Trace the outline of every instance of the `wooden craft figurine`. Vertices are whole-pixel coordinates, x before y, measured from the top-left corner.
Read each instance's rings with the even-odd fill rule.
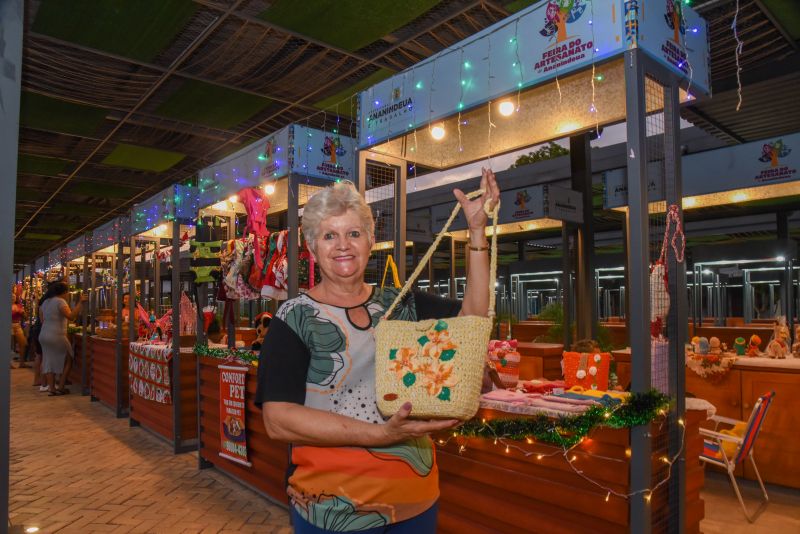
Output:
[[[784,318],[779,318],[775,325],[774,329],[773,338],[768,345],[766,351],[767,356],[771,358],[783,359],[791,355],[790,344],[790,332]]]

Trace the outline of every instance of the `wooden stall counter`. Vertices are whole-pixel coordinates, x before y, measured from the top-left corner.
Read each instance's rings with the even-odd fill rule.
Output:
[[[73,386],[71,391],[74,393],[85,394],[82,381],[83,365],[82,351],[83,341],[83,336],[79,333],[68,335],[73,350],[74,356],[72,362],[72,366],[68,377]],[[87,352],[86,356],[87,362],[87,378],[86,389],[88,389],[89,376],[90,372],[90,367],[89,362],[91,357],[90,352],[90,337],[87,336]]]
[[[610,533],[629,532],[629,500],[612,495],[607,498],[608,492],[583,478],[570,467],[561,453],[546,456],[557,450],[550,446],[519,444],[523,449],[535,452],[528,457],[513,448],[506,454],[504,446],[482,438],[471,438],[463,442],[450,439],[438,448],[437,457],[440,473],[441,496],[438,531],[447,533],[534,532],[564,533],[585,532]],[[630,493],[629,482],[630,460],[627,453],[630,446],[630,432],[626,429],[615,430],[602,428],[594,431],[585,442],[574,449],[574,466],[595,481],[622,494]],[[700,532],[700,522],[704,516],[704,502],[699,495],[704,482],[704,474],[698,458],[702,450],[702,440],[699,433],[700,422],[705,419],[705,412],[689,411],[686,418],[686,533]],[[664,484],[651,497],[653,532],[666,532],[668,519],[665,515],[668,484]],[[666,466],[661,459],[665,451],[653,451],[653,486],[667,476]],[[657,424],[652,424],[653,443],[665,443],[666,437]],[[477,416],[489,418],[509,415],[502,413],[482,410]],[[462,443],[465,447],[463,452],[458,451]]]
[[[519,342],[517,349],[521,356],[520,367],[520,379],[532,379],[544,377],[550,380],[557,380],[563,377],[561,366],[561,362],[563,350],[563,344],[545,343]]]
[[[245,387],[246,407],[246,415],[245,420],[249,466],[234,462],[220,456],[220,416],[219,365],[224,364],[222,360],[206,357],[199,357],[200,372],[199,393],[200,434],[199,453],[201,459],[280,504],[287,505],[285,486],[286,471],[288,467],[288,448],[287,444],[270,439],[263,424],[261,410],[255,406],[254,401],[257,385],[257,368],[252,366],[248,369]]]
[[[763,481],[800,489],[800,442],[795,437],[800,424],[800,359],[774,360],[776,359],[743,357],[738,359],[726,376],[712,381],[701,377],[686,367],[686,393],[710,401],[717,409],[717,415],[742,420],[748,420],[757,398],[774,390],[776,394],[755,445],[754,454]],[[749,461],[744,466],[744,478],[756,479]]]
[[[128,338],[122,338],[122,361],[121,368],[117,370],[116,352],[117,340],[96,336],[91,336],[90,349],[91,356],[90,363],[91,367],[90,394],[93,400],[99,401],[114,410],[117,417],[122,417],[126,415],[128,408],[129,393],[128,374]],[[118,386],[117,377],[120,381]]]
[[[196,358],[190,349],[182,349],[180,357],[180,367],[177,374],[171,346],[161,345],[151,345],[133,342],[129,346],[129,382],[131,386],[130,405],[130,417],[132,425],[140,425],[173,443],[176,452],[184,452],[196,449],[197,424]],[[172,385],[177,375],[180,381],[180,402],[176,403],[172,397]]]

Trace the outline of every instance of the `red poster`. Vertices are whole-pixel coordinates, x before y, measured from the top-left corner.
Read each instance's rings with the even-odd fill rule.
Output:
[[[229,460],[248,466],[253,465],[248,461],[245,423],[246,406],[245,399],[245,388],[247,372],[247,367],[219,365],[220,403],[220,456]]]

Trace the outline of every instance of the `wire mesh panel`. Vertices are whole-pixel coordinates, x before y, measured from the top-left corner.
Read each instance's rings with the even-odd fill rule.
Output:
[[[372,284],[380,284],[387,261],[393,250],[395,237],[394,232],[396,224],[394,203],[394,194],[395,184],[399,177],[399,171],[397,167],[370,160],[366,164],[366,196],[372,210],[375,221],[375,243],[371,257],[366,270],[365,277],[366,282]],[[387,275],[387,284],[391,284],[391,279]]]

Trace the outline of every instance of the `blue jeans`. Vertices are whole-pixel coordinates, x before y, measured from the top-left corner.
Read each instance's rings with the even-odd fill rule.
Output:
[[[424,513],[409,519],[383,527],[378,527],[359,531],[355,531],[359,534],[435,534],[437,525],[438,503],[436,503]],[[335,532],[317,527],[307,521],[291,506],[291,518],[294,531],[295,534],[327,534]]]

